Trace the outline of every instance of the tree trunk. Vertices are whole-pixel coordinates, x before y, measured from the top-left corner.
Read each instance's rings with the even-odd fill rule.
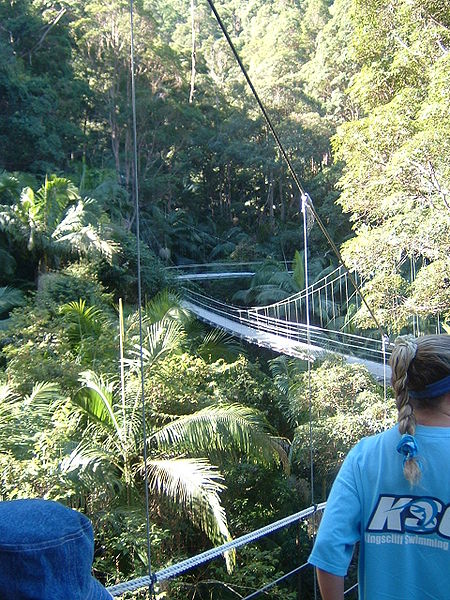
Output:
[[[285,223],[286,221],[286,211],[284,198],[283,193],[283,188],[282,173],[280,170],[279,185],[279,190],[280,212],[280,217],[282,222]]]
[[[195,0],[190,0],[191,24],[191,75],[190,86],[189,103],[193,102],[195,91],[196,63],[196,42],[195,19]]]
[[[271,167],[269,171],[268,184],[267,202],[268,206],[270,223],[270,227],[273,228],[274,220],[274,200],[273,177],[273,168]]]

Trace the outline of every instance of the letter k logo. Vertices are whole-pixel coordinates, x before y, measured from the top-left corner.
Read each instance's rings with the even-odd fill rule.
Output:
[[[404,497],[398,498],[390,496],[380,496],[377,506],[369,523],[368,530],[381,531],[402,531],[402,527],[401,514],[405,507],[407,507],[412,499],[411,497]]]

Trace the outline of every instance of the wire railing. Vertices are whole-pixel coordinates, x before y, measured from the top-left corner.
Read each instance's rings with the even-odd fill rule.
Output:
[[[133,592],[175,578],[188,572],[195,568],[222,556],[227,552],[240,548],[257,541],[271,534],[294,524],[298,524],[306,519],[313,517],[324,510],[326,502],[310,507],[225,543],[221,545],[152,573],[152,577],[147,576],[116,584],[107,588],[112,597],[118,597],[128,592]],[[307,561],[247,595],[241,600],[250,600],[264,594],[281,583],[310,566]],[[345,594],[349,593],[357,587],[357,583],[346,590]]]
[[[253,330],[274,335],[299,344],[315,346],[313,349],[325,352],[335,352],[342,355],[358,357],[376,362],[383,363],[385,356],[382,340],[380,340],[340,331],[335,331],[317,326],[308,327],[303,323],[272,317],[254,308],[247,309],[231,305],[190,290],[185,290],[185,299],[194,305],[222,318],[232,321]],[[242,329],[242,337],[246,337],[246,330]]]
[[[254,271],[263,266],[265,263],[261,261],[248,261],[244,262],[228,261],[222,261],[224,262],[201,263],[187,264],[170,266],[166,267],[166,271],[176,271],[183,273],[195,272],[196,273],[219,272],[225,269],[231,271],[248,270],[252,270]],[[275,263],[281,268],[279,269],[291,270],[294,262],[290,261]]]

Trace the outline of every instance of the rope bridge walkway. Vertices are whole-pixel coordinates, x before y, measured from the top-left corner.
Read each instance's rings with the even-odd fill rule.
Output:
[[[312,360],[328,352],[333,352],[342,356],[350,363],[363,363],[375,378],[382,380],[390,375],[389,368],[386,364],[386,349],[384,340],[375,339],[330,328],[335,324],[342,322],[352,303],[357,310],[359,306],[358,295],[352,290],[346,271],[339,267],[304,290],[282,301],[263,307],[244,308],[231,305],[184,288],[183,306],[192,312],[201,320],[211,325],[222,329],[239,338],[286,355]],[[307,294],[312,317],[318,324],[308,326],[302,322],[305,316]]]
[[[254,276],[257,269],[264,265],[264,262],[258,261],[254,262],[220,262],[201,264],[191,264],[187,265],[166,267],[166,271],[175,273],[175,278],[179,281],[198,281],[224,279],[228,279],[249,278]],[[292,273],[292,262],[280,263],[280,266],[286,268],[288,273]]]

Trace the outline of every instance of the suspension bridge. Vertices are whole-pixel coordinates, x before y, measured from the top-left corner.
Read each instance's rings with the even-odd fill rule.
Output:
[[[344,330],[353,328],[348,315],[357,311],[361,305],[357,293],[349,280],[348,272],[339,266],[303,290],[281,301],[268,305],[248,308],[235,306],[210,297],[200,292],[184,287],[182,304],[200,319],[214,327],[222,329],[239,338],[277,352],[311,361],[329,352],[337,353],[351,363],[363,363],[377,379],[386,381],[388,370],[386,363],[387,348],[384,340],[368,337]],[[111,586],[108,590],[114,597],[175,578],[203,564],[279,530],[307,519],[314,519],[316,514],[324,509],[325,503],[310,507],[250,533],[158,571],[148,576]],[[206,266],[192,265],[176,273],[178,280],[185,282],[251,277],[259,267],[258,263],[216,264]],[[309,563],[304,563],[279,578],[246,596],[243,600],[250,600],[268,591],[307,567]],[[350,584],[344,595],[356,592],[357,585]],[[312,324],[307,325],[306,313],[310,310]]]
[[[184,288],[183,306],[189,310],[201,320],[216,328],[220,328],[241,339],[259,346],[268,348],[278,353],[313,361],[330,351],[343,357],[347,362],[364,364],[372,375],[380,381],[390,376],[390,370],[386,363],[388,347],[376,331],[377,338],[354,333],[350,315],[360,309],[360,299],[349,279],[348,272],[340,266],[305,289],[281,301],[265,306],[245,308],[222,302],[199,292]],[[236,264],[232,270],[229,266],[221,265],[223,272],[213,272],[217,266],[211,266],[201,272],[195,271],[191,268],[182,281],[221,278],[221,276],[246,277],[252,272],[248,270],[236,271]],[[306,325],[306,309],[307,303],[310,308],[312,325]],[[237,267],[249,267],[246,263],[239,263]]]

